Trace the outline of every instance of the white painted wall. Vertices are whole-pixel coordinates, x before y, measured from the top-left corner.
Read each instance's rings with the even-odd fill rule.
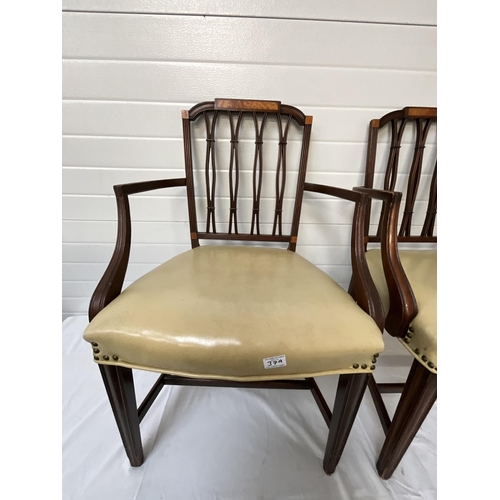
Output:
[[[405,2],[398,0],[379,0],[375,2],[368,0],[310,0],[306,3],[302,0],[259,0],[251,2],[244,2],[239,0],[121,0],[63,0],[63,11],[123,12],[167,14],[202,15],[244,17],[276,18],[318,20],[334,20],[372,23],[377,22],[436,26],[437,9],[436,0],[409,0]]]
[[[180,110],[214,97],[275,99],[298,107],[314,117],[307,181],[349,187],[361,184],[369,119],[408,105],[436,106],[436,1],[400,2],[395,0],[347,2],[257,1],[252,2],[194,1],[63,1],[63,316],[86,313],[90,297],[111,256],[116,235],[116,210],[112,188],[113,184],[183,175],[182,133]],[[126,284],[182,251],[189,249],[187,208],[179,190],[133,196],[133,243]],[[343,204],[308,194],[305,201],[297,250],[346,287],[349,279],[349,228]],[[417,217],[422,217],[423,202],[417,208]]]

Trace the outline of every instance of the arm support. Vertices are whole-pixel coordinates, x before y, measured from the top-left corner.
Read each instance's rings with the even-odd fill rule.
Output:
[[[353,273],[353,277],[354,297],[359,306],[374,319],[382,332],[384,327],[384,315],[382,303],[369,271],[366,259],[364,245],[364,232],[366,210],[370,199],[363,193],[335,187],[317,184],[305,183],[304,190],[314,192],[320,193],[354,202],[355,205],[352,228],[351,247],[351,261]]]
[[[365,194],[371,198],[384,201],[386,206],[381,224],[381,254],[384,273],[389,293],[390,305],[385,322],[385,328],[390,335],[397,337],[404,337],[411,322],[418,312],[417,304],[410,284],[402,266],[399,256],[398,249],[397,224],[402,193],[355,186],[354,191]]]
[[[150,191],[163,188],[182,186],[186,186],[186,178],[180,178],[176,179],[166,179],[118,185],[113,186],[117,201],[118,219],[118,225],[117,238],[113,255],[109,264],[104,274],[96,288],[91,298],[89,308],[89,321],[91,321],[100,311],[120,294],[127,268],[130,251],[131,239],[131,221],[129,200],[128,195],[137,193]]]

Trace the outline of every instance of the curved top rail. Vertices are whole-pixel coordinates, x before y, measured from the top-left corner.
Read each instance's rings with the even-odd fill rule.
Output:
[[[293,106],[283,104],[279,101],[255,100],[231,99],[224,99],[218,98],[213,101],[208,101],[197,104],[188,111],[183,113],[183,118],[188,118],[192,121],[196,120],[201,114],[207,111],[218,110],[256,112],[267,112],[285,114],[290,115],[302,126],[307,123],[312,123],[312,117],[308,117],[300,110]]]
[[[430,119],[433,121],[437,120],[437,107],[406,107],[400,110],[393,111],[383,116],[379,119],[375,119],[371,121],[371,126],[375,128],[380,128],[395,119]]]

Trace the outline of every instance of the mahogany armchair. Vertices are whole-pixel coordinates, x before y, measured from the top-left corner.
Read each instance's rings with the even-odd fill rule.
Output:
[[[377,384],[373,378],[369,382],[369,387],[386,435],[385,441],[377,463],[378,474],[385,479],[391,477],[437,398],[437,238],[434,234],[437,205],[437,165],[435,143],[426,145],[431,134],[435,138],[437,118],[437,108],[407,107],[371,121],[364,186],[353,190],[369,195],[372,199],[381,201],[381,213],[375,234],[365,233],[365,243],[380,246],[368,250],[366,255],[369,268],[383,303],[386,315],[385,328],[390,335],[397,337],[414,358],[406,384]],[[380,392],[398,392],[402,390],[402,395],[391,423]],[[383,190],[373,189],[377,175],[383,176]],[[385,161],[377,162],[377,153],[385,149]],[[400,206],[403,196],[405,191],[404,208],[400,218]],[[390,135],[390,141],[379,135],[379,130]],[[367,230],[371,207],[367,212]],[[406,144],[406,152],[400,153]],[[378,168],[380,162],[385,168]]]
[[[92,346],[94,359],[99,368],[131,466],[140,466],[144,461],[139,424],[165,384],[310,390],[329,429],[324,460],[325,473],[333,473],[341,455],[378,356],[382,348],[383,307],[369,272],[364,250],[365,223],[369,197],[363,193],[305,182],[312,117],[304,115],[299,109],[273,101],[216,99],[212,102],[203,102],[182,113],[186,177],[113,186],[118,204],[118,235],[113,257],[90,301],[88,326],[83,336]],[[122,290],[131,242],[130,194],[166,188],[186,191],[192,248],[161,265]],[[295,252],[303,197],[306,191],[337,197],[354,203],[351,249],[355,301],[333,279]],[[160,373],[159,378],[140,406],[136,405],[132,368]],[[313,377],[337,373],[340,379],[332,413]],[[225,244],[199,245],[202,240],[220,240]],[[295,152],[297,168],[294,179],[290,166]],[[241,196],[245,180],[248,188],[248,197]],[[203,222],[197,221],[199,212],[206,209]]]

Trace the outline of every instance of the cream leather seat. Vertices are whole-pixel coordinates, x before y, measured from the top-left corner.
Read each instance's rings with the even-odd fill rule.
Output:
[[[374,369],[373,359],[384,347],[381,333],[374,320],[360,308],[348,294],[326,274],[295,252],[273,248],[206,245],[187,251],[161,265],[132,284],[94,318],[85,331],[84,338],[93,343],[96,362],[192,377],[251,381],[335,374],[366,373]],[[264,359],[284,355],[287,365],[274,369],[266,369]]]
[[[437,373],[437,250],[399,250],[400,261],[412,288],[418,307],[418,313],[412,322],[406,337],[399,339],[412,355],[422,364],[433,373]],[[368,250],[366,256],[368,265],[386,312],[389,308],[389,294],[383,270],[380,251],[379,249]]]

